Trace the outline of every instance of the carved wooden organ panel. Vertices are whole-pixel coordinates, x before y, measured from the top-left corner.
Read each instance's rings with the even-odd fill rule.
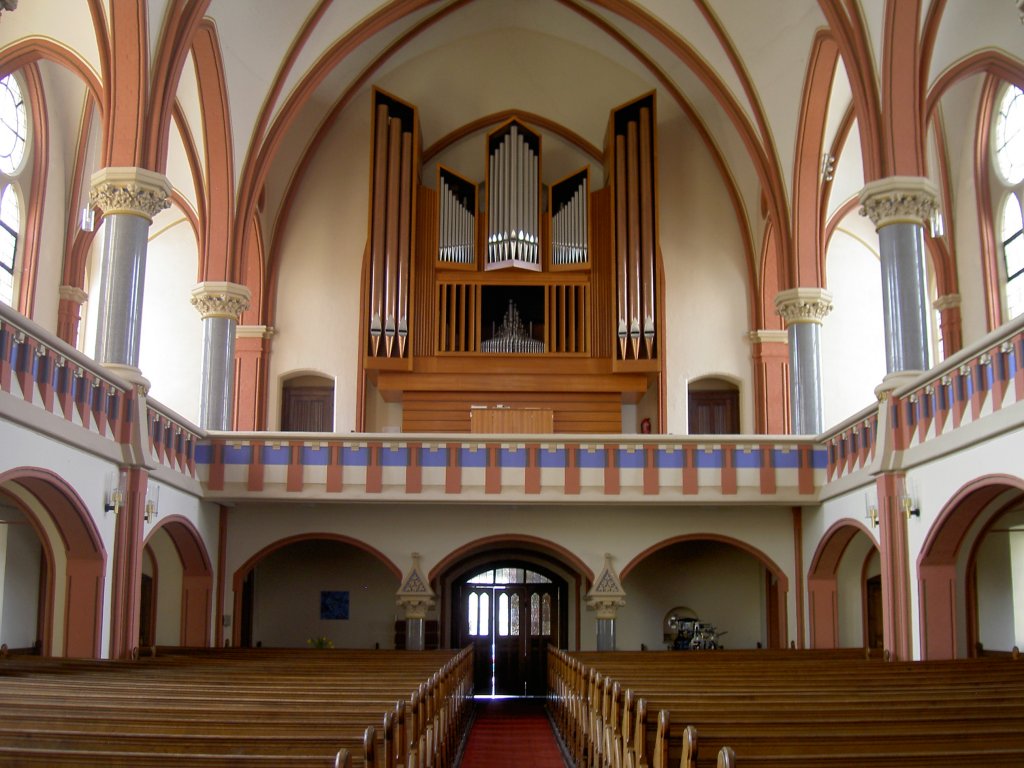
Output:
[[[559,179],[544,180],[542,135],[517,117],[490,130],[482,143],[484,178],[477,181],[439,163],[435,175],[421,184],[419,133],[415,109],[380,91],[374,91],[370,228],[364,279],[365,370],[384,398],[412,403],[447,398],[457,389],[472,391],[475,397],[517,389],[517,404],[550,401],[554,393],[589,393],[600,399],[638,400],[660,374],[658,334],[660,325],[654,97],[652,93],[611,112],[602,169],[580,168]],[[613,431],[606,419],[592,431]],[[559,430],[559,409],[555,409],[555,431]]]

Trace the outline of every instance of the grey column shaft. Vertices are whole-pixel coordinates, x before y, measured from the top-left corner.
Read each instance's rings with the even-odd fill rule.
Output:
[[[610,651],[615,650],[615,619],[609,618],[598,618],[596,621],[597,635],[597,651]]]
[[[910,222],[898,222],[885,225],[878,230],[881,265],[883,313],[885,336],[887,373],[927,370],[929,366],[927,334],[928,320],[927,288],[925,280],[923,226]]]
[[[204,331],[200,412],[200,426],[205,429],[230,430],[232,421],[236,319],[219,316],[210,316],[203,319]]]
[[[406,620],[406,650],[424,650],[425,646],[425,620],[422,618],[410,618]]]
[[[141,216],[123,213],[117,213],[106,216],[102,258],[101,284],[96,345],[96,359],[101,362],[138,368],[149,221]]]
[[[796,322],[789,325],[788,334],[790,361],[790,390],[793,434],[819,434],[822,430],[822,407],[820,329],[820,324],[816,322]]]

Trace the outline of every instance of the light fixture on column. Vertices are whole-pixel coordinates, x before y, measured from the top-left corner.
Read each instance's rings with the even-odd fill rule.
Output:
[[[156,485],[150,485],[147,489],[146,499],[144,509],[144,518],[146,523],[151,523],[157,519],[159,512],[158,508],[159,502],[160,487]]]
[[[865,517],[869,522],[872,528],[876,528],[879,523],[879,515],[877,503],[873,503],[868,494],[865,494]]]
[[[121,485],[121,476],[119,472],[115,471],[108,476],[104,497],[104,508],[105,512],[113,512],[116,516],[124,504],[125,498],[125,493]]]
[[[920,509],[916,494],[913,486],[909,479],[904,478],[902,491],[898,498],[899,505],[908,520],[912,517],[920,517]]]

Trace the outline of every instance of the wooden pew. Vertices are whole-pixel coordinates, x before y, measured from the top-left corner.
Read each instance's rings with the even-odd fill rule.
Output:
[[[957,755],[961,764],[1024,765],[1024,665],[987,661],[891,663],[864,660],[863,655],[795,652],[568,653],[554,651],[548,665],[555,720],[580,765],[602,768],[616,765],[608,753],[608,728],[614,729],[622,745],[621,762],[664,767],[714,766],[719,759],[759,765],[818,766],[937,764],[937,756]],[[642,702],[651,714],[636,717]]]
[[[466,725],[472,692],[472,656],[469,648],[459,652],[237,651],[145,656],[135,662],[25,658],[0,659],[0,762],[55,765],[240,765],[244,759],[259,764],[393,768],[406,768],[411,755],[425,767],[436,768],[449,764]]]

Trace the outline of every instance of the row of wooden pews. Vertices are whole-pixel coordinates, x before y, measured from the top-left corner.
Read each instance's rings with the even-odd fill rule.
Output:
[[[549,695],[553,718],[579,768],[704,768],[708,766],[782,768],[849,768],[1024,765],[1024,663],[1010,656],[941,662],[891,662],[866,658],[863,652],[821,651],[567,652],[549,649]]]
[[[0,765],[179,767],[275,766],[301,768],[444,768],[453,764],[472,709],[472,648],[460,651],[405,651],[230,649],[161,653],[129,662],[13,656],[0,659]]]

